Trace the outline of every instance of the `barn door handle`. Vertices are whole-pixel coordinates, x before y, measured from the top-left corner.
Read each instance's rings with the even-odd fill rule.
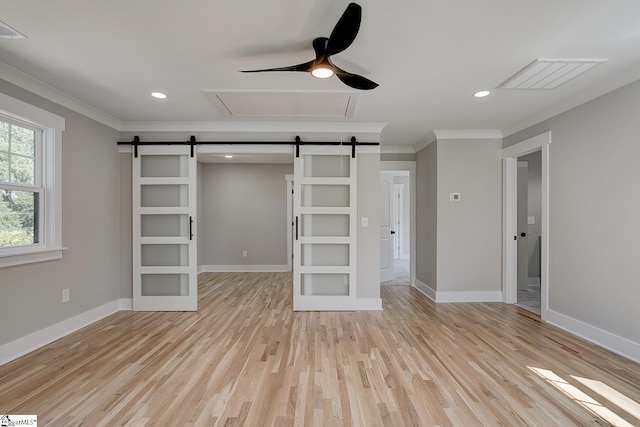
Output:
[[[295,229],[296,227],[295,233],[295,237],[296,235],[295,239],[298,240],[298,216],[296,216],[295,221]]]
[[[193,219],[191,215],[189,218],[189,240],[192,240],[193,238]]]

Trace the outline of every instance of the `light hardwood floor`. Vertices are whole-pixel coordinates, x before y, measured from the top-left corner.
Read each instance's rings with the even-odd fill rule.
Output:
[[[324,426],[333,425],[390,426],[413,425],[504,426],[640,425],[640,365],[632,362],[539,321],[538,317],[516,306],[497,303],[435,304],[409,286],[382,286],[383,312],[291,312],[291,274],[275,273],[213,273],[200,275],[200,311],[196,313],[152,313],[120,312],[0,368],[0,414],[38,414],[39,425],[67,426],[162,425],[233,425],[264,426],[275,425]]]

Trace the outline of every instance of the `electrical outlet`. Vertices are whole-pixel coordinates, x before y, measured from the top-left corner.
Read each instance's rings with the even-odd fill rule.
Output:
[[[70,298],[70,294],[69,289],[63,289],[62,292],[62,302],[64,303],[69,302]]]
[[[248,255],[247,251],[243,251],[242,256],[246,258]]]

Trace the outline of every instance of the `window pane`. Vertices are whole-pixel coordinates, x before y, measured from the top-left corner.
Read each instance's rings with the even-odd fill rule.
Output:
[[[11,152],[17,154],[33,157],[34,156],[35,138],[35,131],[13,125],[11,127]]]
[[[0,122],[0,151],[8,151],[9,131],[9,124],[5,122]]]
[[[38,225],[36,217],[36,212],[38,209],[38,193],[27,191],[17,191],[4,189],[0,191],[0,246],[16,246],[33,244],[38,243]]]
[[[10,172],[11,176],[11,182],[15,183],[28,184],[35,185],[35,163],[33,158],[24,157],[16,155],[13,155],[11,158]]]
[[[8,183],[8,172],[9,168],[8,163],[8,157],[7,153],[0,152],[0,181],[7,181]]]

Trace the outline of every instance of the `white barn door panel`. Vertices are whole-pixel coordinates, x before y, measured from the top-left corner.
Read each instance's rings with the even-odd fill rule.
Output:
[[[196,158],[191,156],[190,146],[142,146],[137,148],[137,156],[133,156],[133,297],[133,310],[138,311],[197,311],[197,289],[196,194]]]
[[[294,254],[293,307],[295,311],[338,310],[349,310],[354,308],[356,279],[356,245],[357,173],[356,159],[351,158],[351,146],[301,146],[299,156],[294,159],[294,213],[295,221]]]

